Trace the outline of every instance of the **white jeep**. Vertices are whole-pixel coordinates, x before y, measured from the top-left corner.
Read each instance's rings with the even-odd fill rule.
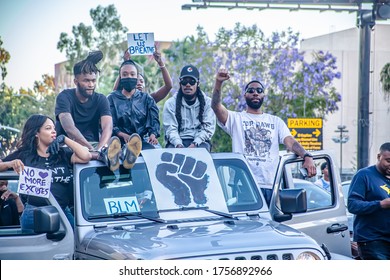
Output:
[[[87,164],[74,165],[74,206],[75,226],[74,231],[52,194],[47,200],[47,206],[35,208],[34,219],[35,233],[24,233],[19,226],[0,227],[0,259],[161,259],[278,260],[318,260],[351,258],[351,251],[346,212],[339,183],[340,179],[331,156],[323,151],[313,153],[315,162],[319,165],[323,160],[328,162],[331,180],[331,193],[327,192],[312,183],[313,179],[304,178],[299,171],[303,160],[292,154],[282,155],[275,179],[272,200],[268,208],[243,155],[233,153],[209,153],[203,149],[157,149],[143,151],[133,168],[129,170],[122,168],[113,173],[99,162],[93,161]],[[14,183],[19,179],[15,172],[0,172],[0,179],[7,179]]]

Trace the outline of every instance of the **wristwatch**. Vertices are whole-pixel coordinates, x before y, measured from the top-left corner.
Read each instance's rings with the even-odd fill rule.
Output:
[[[303,157],[304,161],[306,157],[309,157],[313,158],[313,155],[311,153],[307,152],[303,155]]]

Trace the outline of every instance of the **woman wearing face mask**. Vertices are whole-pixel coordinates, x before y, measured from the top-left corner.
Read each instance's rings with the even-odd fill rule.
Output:
[[[161,71],[162,76],[164,83],[164,85],[154,92],[150,93],[150,94],[157,103],[164,99],[169,93],[172,88],[172,80],[169,73],[167,68],[163,62],[161,53],[158,48],[158,45],[155,41],[155,50],[153,54],[154,59],[157,63]],[[145,87],[145,77],[140,73],[138,73],[138,82],[136,87],[139,91],[146,92]],[[124,61],[132,59],[130,53],[126,50],[123,57]],[[113,90],[117,90],[119,87],[120,79],[119,75],[115,82]]]
[[[118,136],[122,144],[126,143],[134,137],[139,137],[149,139],[147,140],[142,140],[142,149],[152,149],[158,142],[157,138],[160,136],[159,110],[154,100],[149,94],[139,91],[136,87],[138,79],[138,70],[135,64],[132,60],[128,60],[123,62],[120,68],[120,80],[118,90],[111,93],[108,97],[113,120],[113,135]]]

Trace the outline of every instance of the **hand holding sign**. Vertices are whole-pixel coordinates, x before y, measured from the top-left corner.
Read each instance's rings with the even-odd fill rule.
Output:
[[[52,174],[51,170],[40,169],[36,168],[30,167],[25,166],[25,167],[21,174],[20,173],[18,188],[18,193],[21,194],[31,195],[41,197],[49,197],[52,178]]]
[[[154,33],[129,33],[127,34],[128,42],[128,46],[129,54],[132,55],[152,55],[155,50],[154,41]]]
[[[153,56],[155,60],[158,64],[161,68],[163,64],[164,65],[163,61],[162,60],[161,53],[158,48],[156,41],[154,44],[155,50],[153,53]]]

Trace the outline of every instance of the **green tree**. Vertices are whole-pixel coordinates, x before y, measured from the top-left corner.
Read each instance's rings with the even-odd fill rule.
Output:
[[[6,64],[8,63],[11,57],[9,52],[2,47],[3,43],[3,42],[0,35],[0,67],[1,79],[4,80],[7,74]]]
[[[33,89],[21,89],[17,91],[5,84],[4,81],[0,84],[0,104],[2,104],[0,108],[0,157],[2,158],[10,152],[15,149],[19,134],[18,130],[20,131],[23,127],[25,121],[31,114],[38,113],[45,114],[54,117],[54,108],[55,96],[54,77],[46,74],[42,76],[42,81],[35,81]],[[3,43],[0,37],[0,59],[1,75],[3,81],[7,74],[6,64],[10,61],[11,57],[10,53],[8,51],[1,47]]]
[[[99,49],[103,52],[104,56],[103,60],[98,64],[101,71],[98,85],[99,91],[106,94],[111,92],[115,80],[117,76],[115,69],[118,69],[119,58],[126,48],[126,38],[127,28],[120,23],[120,18],[114,5],[103,7],[99,5],[97,8],[89,10],[94,25],[90,26],[81,23],[77,26],[73,26],[71,35],[61,32],[57,47],[62,53],[64,50],[68,60],[67,70],[71,73],[74,64],[87,56],[88,52]]]
[[[384,99],[387,103],[388,102],[390,101],[390,62],[388,63],[386,63],[381,70],[380,75],[380,81],[382,89],[384,95]]]
[[[294,32],[290,29],[282,32],[274,32],[270,37],[266,37],[262,31],[255,25],[246,27],[238,23],[232,30],[222,28],[217,32],[215,41],[211,41],[199,26],[197,36],[189,36],[182,40],[175,42],[169,50],[165,52],[169,58],[171,66],[170,70],[173,79],[177,81],[181,66],[190,63],[196,65],[200,72],[200,83],[203,90],[210,96],[217,69],[224,67],[228,69],[231,75],[230,82],[225,84],[223,90],[223,101],[228,109],[242,111],[247,107],[243,94],[244,87],[250,80],[255,79],[262,81],[266,88],[266,98],[263,106],[265,111],[278,116],[285,120],[289,117],[324,117],[338,109],[337,102],[341,100],[341,95],[336,90],[332,83],[334,79],[340,78],[340,72],[337,71],[336,58],[329,53],[320,52],[314,52],[310,58],[298,50],[299,34]],[[214,151],[231,151],[231,146],[225,134],[218,128],[212,140]],[[178,90],[178,84],[174,90]]]
[[[54,105],[56,96],[54,82],[54,77],[46,74],[42,76],[42,81],[35,81],[33,89],[27,89],[21,88],[18,92],[4,83],[1,84],[0,91],[0,104],[4,104],[0,108],[0,128],[4,126],[10,129],[0,129],[0,140],[1,144],[0,151],[0,157],[4,156],[15,149],[20,133],[19,133],[13,129],[16,129],[21,131],[25,122],[30,115],[39,113],[47,115],[54,119]]]

